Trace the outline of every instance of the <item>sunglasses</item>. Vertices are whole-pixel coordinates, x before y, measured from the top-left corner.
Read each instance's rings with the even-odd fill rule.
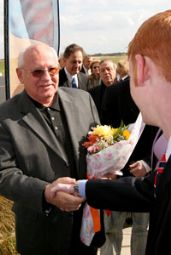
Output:
[[[31,71],[31,73],[33,77],[38,78],[42,77],[45,73],[47,71],[48,72],[50,76],[55,76],[58,72],[59,74],[59,67],[49,67],[51,68],[43,69],[38,69]]]

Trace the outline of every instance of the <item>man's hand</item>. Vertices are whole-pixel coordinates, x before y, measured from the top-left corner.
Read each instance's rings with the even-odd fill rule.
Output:
[[[78,196],[75,196],[73,187],[76,182],[76,180],[68,177],[62,177],[64,178],[59,178],[52,183],[53,184],[48,184],[45,189],[44,195],[47,202],[54,205],[55,206],[64,211],[74,211],[79,209],[81,205],[81,204],[84,200],[85,199]]]
[[[53,199],[49,201],[48,202],[54,205],[60,209],[60,210],[68,212],[70,211],[74,211],[79,209],[81,205],[84,200],[83,198],[66,193],[62,191],[58,191]]]
[[[118,176],[116,174],[112,173],[108,173],[106,174],[102,177],[100,178],[102,179],[106,179],[113,180],[117,179]]]
[[[137,161],[129,165],[129,169],[130,173],[136,177],[143,177],[147,174],[146,169],[142,162],[143,161]]]
[[[72,188],[75,183],[76,185],[76,180],[72,178],[68,177],[62,177],[60,178],[59,178],[52,183],[50,187],[51,191],[52,196],[53,195],[58,191],[61,190],[59,191],[63,191],[67,193],[72,193],[70,194],[74,193]]]

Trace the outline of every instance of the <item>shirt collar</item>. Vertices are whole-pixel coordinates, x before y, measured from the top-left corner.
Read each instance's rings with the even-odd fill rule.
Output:
[[[83,64],[83,68],[86,74],[88,74],[88,70]]]
[[[168,159],[171,154],[171,136],[170,136],[167,147],[166,152],[166,160],[168,160]]]
[[[78,82],[77,74],[73,75],[72,75],[67,71],[66,67],[64,68],[68,81],[69,79],[69,82],[70,84],[73,78],[74,77],[75,77],[77,84]]]
[[[121,78],[121,80],[125,80],[128,76],[129,75],[125,75],[125,76]]]
[[[53,106],[47,107],[41,104],[32,98],[28,95],[28,96],[36,107],[37,108],[38,108],[43,111],[44,110],[48,108],[54,109],[55,110],[60,111],[59,98],[58,94],[56,94],[56,97],[52,105]]]

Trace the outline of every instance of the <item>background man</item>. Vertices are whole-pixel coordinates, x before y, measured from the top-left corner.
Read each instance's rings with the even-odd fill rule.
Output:
[[[83,62],[81,70],[81,72],[86,74],[88,77],[91,73],[91,67],[90,69],[91,65],[91,64],[93,61],[93,57],[89,55],[85,55],[83,58]]]
[[[102,122],[101,115],[103,101],[103,98],[105,94],[105,92],[107,88],[115,83],[116,83],[116,67],[115,63],[112,62],[114,61],[107,59],[105,59],[100,62],[100,81],[101,79],[100,85],[90,90],[89,91],[94,101],[98,111],[101,120]]]
[[[59,73],[59,86],[70,87],[82,89],[87,91],[88,78],[84,73],[80,72],[82,66],[83,60],[83,56],[84,52],[83,48],[78,45],[74,44],[72,44],[67,47],[66,48],[63,55],[64,68],[61,69]]]

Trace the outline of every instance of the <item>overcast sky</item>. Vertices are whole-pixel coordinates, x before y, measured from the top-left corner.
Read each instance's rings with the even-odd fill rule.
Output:
[[[147,18],[158,12],[171,8],[171,0],[139,0],[135,1],[131,0],[98,0],[94,1],[90,0],[60,0],[61,34],[61,52],[69,44],[73,42],[77,43],[84,47],[87,52],[91,54],[100,52],[105,53],[127,51],[127,46],[129,42],[142,22]]]
[[[170,0],[139,0],[135,1],[131,0],[95,0],[97,1],[89,0],[59,0],[60,4],[60,12],[61,34],[60,52],[63,52],[66,46],[72,43],[76,43],[82,46],[88,54],[100,53],[126,52],[128,43],[131,40],[137,29],[144,20],[158,12],[171,8],[171,4]],[[3,37],[3,0],[0,0],[0,57],[2,57],[3,51],[3,45],[2,41]]]

